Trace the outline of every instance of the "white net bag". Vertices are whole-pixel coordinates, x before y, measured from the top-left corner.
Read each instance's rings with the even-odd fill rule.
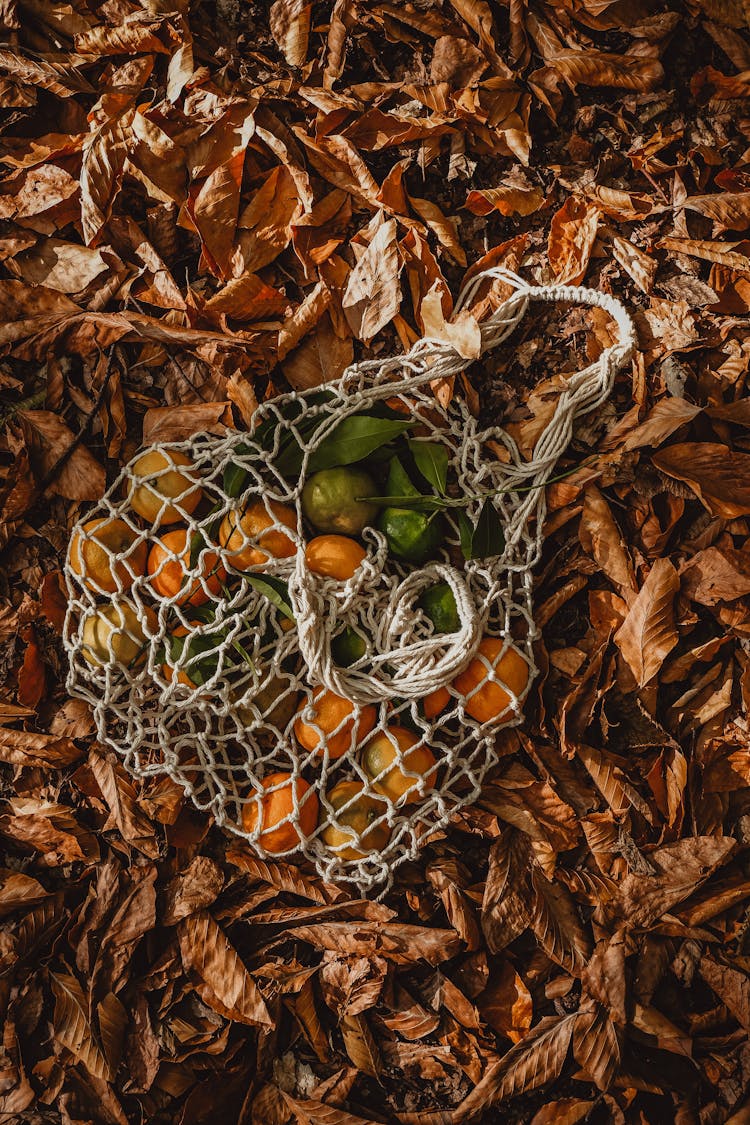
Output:
[[[532,300],[588,303],[609,311],[621,338],[590,367],[568,378],[529,462],[502,428],[481,431],[459,394],[443,409],[429,385],[462,372],[470,363],[444,340],[422,339],[405,355],[354,364],[338,384],[276,398],[258,408],[254,431],[153,446],[135,458],[72,535],[65,569],[69,598],[64,640],[70,657],[69,691],[92,705],[99,736],[139,778],[166,773],[221,825],[246,838],[264,858],[304,853],[325,879],[352,882],[362,891],[390,886],[395,869],[475,797],[494,763],[497,731],[521,721],[523,702],[536,671],[533,655],[532,570],[539,557],[546,484],[571,437],[575,419],[601,406],[633,347],[633,326],[623,307],[610,296],[577,287],[532,287],[505,270],[477,274],[461,298],[459,311],[487,279],[501,279],[513,293],[481,326],[483,353],[506,341]],[[503,444],[506,460],[490,457],[488,440]]]

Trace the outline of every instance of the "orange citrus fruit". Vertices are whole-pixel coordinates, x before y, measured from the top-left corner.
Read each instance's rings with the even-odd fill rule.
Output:
[[[299,846],[302,839],[309,837],[315,830],[317,824],[319,803],[316,793],[310,791],[310,785],[300,776],[295,779],[288,772],[278,771],[265,776],[261,783],[263,794],[256,794],[243,806],[242,819],[244,831],[252,834],[260,827],[259,845],[267,852],[277,854],[293,850]],[[295,796],[298,808],[299,833],[292,820],[295,810]]]
[[[452,698],[449,691],[446,687],[440,687],[429,693],[425,696],[422,702],[424,716],[428,719],[433,719],[439,715],[448,705]]]
[[[338,858],[345,861],[355,861],[365,858],[369,852],[381,850],[386,846],[390,838],[390,828],[386,822],[376,823],[388,810],[384,802],[366,793],[362,781],[343,780],[327,793],[327,800],[337,813],[335,823],[328,822],[322,832],[321,837],[326,846],[337,854]],[[348,804],[347,808],[339,814],[338,809]],[[325,810],[321,809],[321,818],[326,816]]]
[[[330,759],[338,759],[352,747],[366,738],[374,728],[377,715],[374,705],[366,705],[360,708],[358,713],[354,703],[320,686],[314,693],[312,701],[312,723],[303,718],[302,712],[308,704],[307,698],[303,698],[294,727],[295,736],[302,747],[323,757],[326,747]]]
[[[295,509],[276,502],[257,500],[242,510],[230,510],[222,521],[219,533],[219,543],[229,554],[229,560],[235,569],[242,570],[265,563],[269,557],[286,558],[295,554],[296,548],[294,541],[275,525],[281,525],[296,532],[297,520]]]
[[[142,662],[148,642],[148,632],[156,633],[157,627],[156,614],[148,607],[142,607],[140,612],[130,600],[120,599],[98,608],[84,619],[81,637],[82,642],[81,653],[89,664],[97,666],[113,663],[131,667]]]
[[[434,786],[437,775],[436,760],[431,750],[421,742],[419,737],[411,731],[403,727],[393,726],[374,735],[365,746],[362,756],[362,768],[371,780],[376,791],[396,802],[406,794],[410,794],[407,804],[418,800],[428,790]]]
[[[164,598],[174,598],[177,605],[201,605],[211,597],[218,595],[226,573],[215,551],[200,548],[196,562],[200,561],[200,575],[191,575],[191,537],[187,528],[180,528],[166,533],[154,542],[148,557],[148,571],[152,588]]]
[[[152,524],[159,518],[162,525],[182,521],[196,509],[203,495],[202,490],[190,473],[194,466],[190,458],[182,452],[171,450],[151,450],[141,454],[130,468],[129,500],[132,507],[143,519]]]
[[[131,586],[135,578],[145,573],[148,546],[145,539],[135,545],[139,535],[122,519],[111,517],[98,517],[87,522],[75,530],[72,536],[69,559],[71,568],[87,588],[96,592],[109,593],[123,592]],[[113,555],[125,555],[120,559],[115,559]]]
[[[306,562],[309,570],[318,575],[344,581],[352,577],[366,557],[366,553],[362,546],[353,539],[346,536],[332,534],[315,537],[307,545],[305,553]]]
[[[464,699],[464,706],[467,713],[480,723],[498,723],[512,717],[512,694],[519,697],[526,688],[529,677],[529,665],[515,649],[509,646],[503,654],[504,642],[502,638],[486,636],[480,643],[476,654],[465,670],[454,679],[453,686]]]

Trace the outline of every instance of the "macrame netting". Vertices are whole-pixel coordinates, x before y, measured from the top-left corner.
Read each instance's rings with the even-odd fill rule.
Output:
[[[532,301],[587,303],[605,309],[617,323],[620,339],[587,368],[567,378],[531,460],[523,460],[513,439],[502,429],[481,430],[458,393],[444,410],[429,386],[462,372],[470,363],[443,339],[421,339],[408,354],[354,364],[336,385],[270,400],[258,408],[254,433],[202,437],[153,447],[164,455],[158,475],[183,453],[192,464],[185,494],[173,500],[194,544],[189,559],[189,585],[211,593],[210,614],[198,613],[177,592],[166,597],[138,562],[157,536],[171,530],[165,500],[153,525],[138,518],[127,499],[135,474],[132,461],[78,529],[80,554],[93,518],[118,519],[130,529],[127,549],[107,551],[116,590],[82,577],[70,550],[65,572],[70,600],[64,636],[70,660],[68,690],[92,704],[99,739],[115,750],[138,777],[167,774],[184,788],[196,805],[265,854],[259,832],[243,828],[243,810],[258,799],[261,779],[279,771],[307,780],[308,790],[291,785],[295,845],[284,854],[303,853],[325,878],[354,883],[363,891],[390,885],[395,868],[479,794],[482,780],[497,760],[494,745],[498,729],[521,721],[523,701],[536,670],[533,656],[532,569],[539,558],[546,483],[570,440],[576,419],[602,405],[634,345],[632,321],[620,303],[606,294],[571,286],[533,287],[503,269],[493,269],[473,277],[456,307],[465,309],[483,283],[495,278],[512,287],[511,296],[480,326],[483,354],[507,340]],[[312,454],[343,419],[383,403],[419,423],[418,438],[441,442],[449,452],[449,478],[474,523],[488,492],[505,529],[502,555],[463,562],[455,511],[445,513],[446,539],[437,559],[417,568],[394,563],[381,532],[367,527],[362,538],[368,556],[351,579],[342,582],[314,574],[307,568],[301,496]],[[413,771],[394,745],[402,772],[416,781],[407,803],[382,796],[363,769],[356,729],[343,756],[329,754],[323,731],[315,752],[305,751],[293,733],[299,710],[315,730],[310,703],[320,685],[353,702],[356,717],[375,710],[374,731],[408,727],[435,756],[438,772],[427,777]],[[296,510],[296,529],[282,528],[295,545],[295,554],[237,570],[236,555],[216,543],[216,525],[251,502],[260,501],[279,530],[274,504]],[[338,824],[347,807],[334,810],[327,796],[337,781],[356,778],[380,802],[388,843],[356,860],[345,860],[321,838],[326,823]],[[503,685],[512,703],[499,724],[474,720],[451,683],[488,635],[502,640],[498,660],[483,660],[488,676]],[[453,590],[461,626],[456,633],[438,633],[416,603],[421,593],[437,582],[447,582]],[[334,663],[330,644],[349,625],[365,638],[366,652],[348,668]],[[510,647],[529,665],[526,686],[518,695],[498,671]],[[107,651],[94,663],[84,655],[103,609],[110,626],[97,630]],[[424,699],[441,687],[448,690],[447,704],[432,718],[425,717]],[[281,471],[288,448],[298,449],[302,468],[290,478]],[[304,831],[306,801],[318,802],[320,827]],[[145,654],[129,666],[120,662],[122,644],[130,641]],[[294,622],[279,607],[279,581],[286,582]],[[490,457],[488,440],[503,444],[506,460]],[[360,838],[345,828],[347,845]],[[179,557],[168,551],[163,567]]]

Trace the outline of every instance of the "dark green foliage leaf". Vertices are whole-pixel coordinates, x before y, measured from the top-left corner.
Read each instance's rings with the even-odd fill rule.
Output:
[[[285,616],[294,621],[294,613],[290,604],[288,586],[286,582],[271,575],[260,575],[248,573],[244,575],[247,582],[269,599],[279,610]]]
[[[413,423],[409,421],[383,419],[368,415],[353,415],[341,422],[328,437],[324,439],[311,456],[308,465],[309,472],[314,472],[322,469],[353,464],[363,460],[376,450],[385,445],[406,431]]]
[[[428,481],[439,494],[444,495],[446,491],[449,456],[447,448],[443,445],[435,442],[416,440],[409,440],[409,447],[417,467],[422,476]]]
[[[491,500],[487,499],[483,505],[471,541],[471,558],[482,559],[493,557],[501,554],[505,545],[504,531],[500,517]]]
[[[458,512],[458,518],[459,536],[461,549],[465,559],[468,560],[472,558],[472,543],[474,532],[474,527],[466,511],[461,508]]]
[[[393,455],[390,460],[386,488],[387,497],[416,497],[420,495],[398,455]]]

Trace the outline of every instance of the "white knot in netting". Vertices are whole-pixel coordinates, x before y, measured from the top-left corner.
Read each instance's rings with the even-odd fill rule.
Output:
[[[139,778],[166,774],[181,785],[196,804],[267,857],[303,853],[326,879],[352,882],[362,890],[390,885],[395,868],[475,797],[495,760],[497,730],[518,723],[535,670],[531,571],[539,557],[545,505],[544,487],[571,438],[575,420],[602,405],[634,346],[633,325],[621,304],[608,295],[571,286],[533,287],[506,271],[494,268],[473,278],[457,305],[462,309],[489,277],[511,285],[512,295],[480,326],[483,354],[507,340],[533,300],[595,304],[615,318],[620,339],[587,368],[567,378],[531,459],[524,461],[512,437],[501,428],[481,430],[459,393],[444,409],[430,387],[461,373],[470,363],[444,340],[422,339],[405,355],[355,363],[338,383],[268,401],[257,410],[254,431],[153,446],[129,463],[101,501],[74,530],[65,569],[69,598],[64,640],[70,657],[69,691],[91,703],[99,736]],[[303,489],[316,472],[342,465],[358,470],[367,457],[375,430],[407,439],[414,455],[441,447],[446,505],[434,519],[441,532],[428,559],[417,564],[397,559],[377,519],[331,548],[306,517]],[[479,536],[488,508],[502,535],[488,538],[485,550],[466,550],[467,534]],[[424,596],[438,586],[453,615],[449,626],[425,609]],[[491,439],[504,446],[504,460],[492,456],[486,445]],[[394,445],[381,439],[380,456]],[[372,472],[379,473],[377,441]]]

